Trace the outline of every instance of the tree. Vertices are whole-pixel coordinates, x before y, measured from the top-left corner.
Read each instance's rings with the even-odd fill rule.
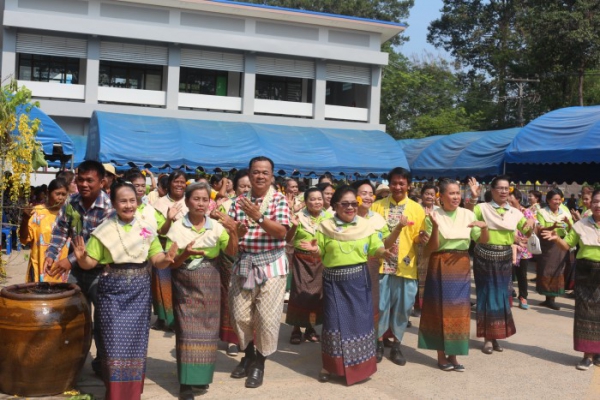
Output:
[[[36,138],[40,123],[38,119],[31,120],[28,113],[35,104],[31,104],[31,91],[23,87],[18,87],[16,79],[12,81],[3,87],[0,93],[0,218],[4,210],[5,200],[9,200],[13,205],[17,204],[20,196],[29,197],[30,185],[30,176],[34,154],[39,148]],[[0,280],[4,275],[4,260],[0,260]]]
[[[408,18],[410,8],[414,5],[414,0],[247,0],[243,0],[244,2],[312,11],[344,15],[372,19],[386,21],[402,22]],[[392,39],[392,43],[399,44],[409,39],[408,37],[400,35]]]

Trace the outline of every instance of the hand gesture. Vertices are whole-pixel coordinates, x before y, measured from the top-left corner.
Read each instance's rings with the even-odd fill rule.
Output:
[[[237,229],[238,237],[241,238],[247,234],[248,232],[248,226],[240,222],[237,222]]]
[[[569,216],[564,216],[563,218],[563,222],[566,224],[569,229],[572,227],[571,220],[567,217]]]
[[[195,243],[195,239],[189,243],[188,244],[185,249],[184,252],[185,259],[189,258],[191,256],[204,256],[206,252],[199,250],[194,250],[193,247]],[[172,247],[168,250],[171,251]]]
[[[439,226],[436,215],[436,213],[432,212],[428,214],[428,217],[431,223],[432,223],[432,227],[435,228]]]
[[[542,227],[540,228],[540,232],[548,231],[552,231],[558,228],[558,224],[556,221],[554,224],[548,227]],[[529,223],[529,220],[528,221]]]
[[[28,206],[23,207],[22,211],[24,216],[28,219],[30,218],[33,212],[33,205],[31,204],[26,205]]]
[[[524,226],[525,231],[528,231],[533,228],[536,224],[537,220],[534,218],[528,218],[526,223]],[[556,227],[556,224],[555,225]]]
[[[249,218],[255,221],[256,221],[261,218],[261,214],[259,206],[251,202],[247,197],[243,196],[239,198],[239,203],[242,210]]]
[[[295,227],[299,225],[299,220],[297,215],[296,214],[292,214],[290,218],[290,221],[293,227]]]
[[[165,252],[165,256],[164,261],[168,262],[170,264],[174,263],[175,256],[177,255],[178,247],[176,243],[173,243],[167,252]]]
[[[147,175],[152,176],[153,176],[153,173],[148,169],[144,169],[143,172],[145,172]]]
[[[85,245],[85,243],[82,236],[75,236],[72,242],[73,251],[78,261],[85,259],[87,255]]]
[[[288,204],[288,206],[293,207],[295,203],[295,195],[294,197],[293,193],[286,193],[285,196],[287,200]]]
[[[176,217],[180,212],[182,208],[182,206],[180,203],[176,203],[169,207],[167,213],[167,217],[170,221],[174,221]]]
[[[581,219],[581,215],[579,211],[574,209],[572,209],[571,212],[572,217],[574,221],[579,221]]]
[[[66,273],[70,271],[72,266],[70,262],[67,258],[61,260],[54,264],[53,268],[48,272],[48,275],[53,276],[61,275]]]
[[[410,225],[410,223],[408,219],[405,215],[400,215],[399,219],[397,220],[399,221],[397,226],[394,228],[399,231],[403,228],[408,225]]]
[[[430,235],[425,231],[420,231],[419,234],[417,241],[417,242],[421,244],[425,244],[429,241]]]
[[[541,232],[541,237],[547,240],[551,241],[555,241],[559,239],[559,237],[556,231],[552,230],[545,230]]]
[[[483,221],[474,221],[469,224],[468,225],[467,227],[471,228],[475,227],[479,227],[479,228],[483,229],[487,228],[487,224]]]
[[[481,187],[475,178],[471,177],[468,181],[468,184],[470,188],[471,192],[471,198],[475,199],[479,199],[480,197],[481,191]]]
[[[389,262],[395,255],[391,250],[392,249],[384,249],[383,253],[382,253],[380,258],[384,258],[385,260]]]
[[[314,239],[310,241],[302,241],[300,242],[300,246],[303,250],[314,253],[317,253],[319,250],[316,239]]]

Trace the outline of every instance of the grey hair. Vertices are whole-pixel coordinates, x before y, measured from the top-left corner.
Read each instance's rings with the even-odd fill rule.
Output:
[[[193,192],[197,191],[198,190],[206,190],[209,198],[211,193],[212,189],[208,183],[204,182],[194,182],[186,187],[185,194],[185,200],[189,200]]]

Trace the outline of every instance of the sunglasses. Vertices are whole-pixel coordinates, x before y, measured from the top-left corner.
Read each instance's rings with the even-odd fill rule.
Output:
[[[350,208],[348,207],[356,208],[358,207],[358,203],[356,202],[339,202],[338,204],[344,208]]]

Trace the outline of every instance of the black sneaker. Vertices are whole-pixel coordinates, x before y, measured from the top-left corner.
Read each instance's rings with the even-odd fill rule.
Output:
[[[585,357],[577,364],[576,368],[579,370],[588,370],[593,364],[592,359]]]
[[[384,354],[384,346],[383,341],[377,341],[376,352],[376,362],[379,363],[382,361]]]
[[[600,366],[600,354],[596,354],[595,356],[594,354],[593,360],[593,364],[596,366]]]
[[[390,360],[394,363],[398,365],[403,366],[406,364],[406,360],[401,351],[400,346],[400,342],[395,342],[391,350],[390,355]]]

